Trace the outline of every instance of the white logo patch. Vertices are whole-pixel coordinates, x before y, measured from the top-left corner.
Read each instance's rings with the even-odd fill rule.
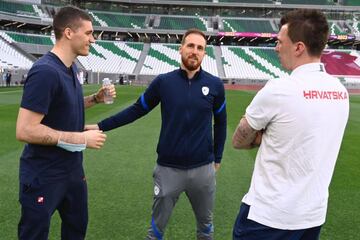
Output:
[[[204,96],[207,96],[209,92],[209,88],[205,86],[203,87],[202,88],[202,92]]]
[[[154,194],[157,196],[160,192],[160,188],[159,187],[155,185],[154,188]]]

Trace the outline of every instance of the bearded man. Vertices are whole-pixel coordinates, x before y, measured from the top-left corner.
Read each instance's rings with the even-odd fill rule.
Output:
[[[146,239],[163,239],[163,235],[173,209],[181,193],[185,192],[191,204],[195,214],[197,223],[197,239],[213,239],[213,210],[215,191],[215,172],[219,169],[226,136],[226,121],[225,92],[222,80],[201,69],[201,64],[206,52],[206,37],[203,32],[196,29],[190,29],[184,34],[179,51],[181,55],[181,65],[179,69],[158,76],[154,79],[146,90],[132,106],[100,122],[96,125],[87,125],[86,129],[93,129],[107,131],[124,125],[133,122],[148,113],[161,102],[162,125],[157,148],[158,157],[153,176],[154,180],[154,199],[152,211],[152,218]],[[214,115],[214,126],[212,130],[212,119]]]

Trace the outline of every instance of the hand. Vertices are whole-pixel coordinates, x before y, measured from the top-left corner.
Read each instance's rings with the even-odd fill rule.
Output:
[[[96,96],[96,101],[100,103],[100,102],[104,102],[104,98],[105,90],[108,90],[112,97],[115,98],[116,98],[116,90],[114,84],[110,84],[112,85],[104,86],[103,86],[97,91]]]
[[[264,130],[263,130],[256,132],[256,135],[254,141],[253,140],[252,145],[256,146],[260,146],[260,145],[262,141],[262,137]]]
[[[214,163],[214,168],[216,173],[220,168],[220,165],[222,164],[218,163]]]
[[[99,149],[103,146],[106,139],[106,133],[105,135],[102,131],[96,130],[87,130],[89,131],[84,131],[83,134],[85,135],[86,139],[86,144],[87,148]]]
[[[85,131],[90,130],[99,130],[99,128],[97,124],[92,124],[88,125],[85,125],[84,129]]]

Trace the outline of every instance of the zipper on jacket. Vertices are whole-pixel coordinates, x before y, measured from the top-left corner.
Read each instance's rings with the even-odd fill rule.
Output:
[[[188,92],[187,96],[186,111],[186,117],[187,123],[186,123],[188,127],[188,132],[187,136],[186,141],[185,155],[188,156],[189,156],[189,152],[190,146],[189,148],[190,143],[190,139],[189,139],[191,135],[190,133],[191,129],[190,115],[191,97],[191,81],[192,80],[188,79]]]

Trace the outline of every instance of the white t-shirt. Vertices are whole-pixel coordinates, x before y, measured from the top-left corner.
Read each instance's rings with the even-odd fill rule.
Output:
[[[267,226],[280,229],[304,229],[322,225],[325,221],[328,198],[328,190],[343,136],[349,113],[349,99],[347,91],[337,78],[331,76],[324,72],[324,66],[320,63],[312,63],[303,65],[295,69],[288,78],[270,80],[256,95],[246,110],[246,118],[251,127],[257,130],[266,129],[262,137],[262,142],[257,154],[249,192],[243,197],[243,202],[251,206],[248,218]]]

